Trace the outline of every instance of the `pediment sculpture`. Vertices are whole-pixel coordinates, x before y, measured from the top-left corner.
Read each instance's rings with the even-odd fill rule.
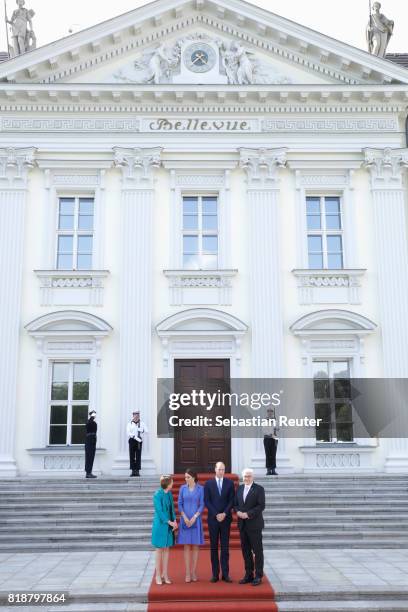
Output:
[[[128,66],[113,74],[114,81],[143,84],[157,84],[179,82],[181,72],[201,75],[201,79],[205,82],[205,73],[208,73],[208,82],[211,82],[211,74],[216,70],[226,83],[234,85],[267,84],[287,84],[292,82],[289,78],[280,74],[264,62],[260,62],[253,51],[244,47],[239,41],[223,41],[219,39],[215,39],[203,34],[196,34],[179,39],[175,44],[168,46],[164,43],[159,44],[156,48],[146,50],[141,57]]]

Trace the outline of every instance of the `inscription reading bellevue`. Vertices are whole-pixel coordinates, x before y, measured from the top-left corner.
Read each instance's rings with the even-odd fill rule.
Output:
[[[216,120],[202,120],[198,118],[191,118],[180,120],[169,120],[165,118],[160,118],[149,123],[150,130],[155,131],[220,131],[237,132],[248,131],[251,129],[248,121],[242,120],[224,120],[220,119]]]

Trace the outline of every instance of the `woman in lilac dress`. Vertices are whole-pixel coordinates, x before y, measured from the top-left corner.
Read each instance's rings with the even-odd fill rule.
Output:
[[[204,544],[204,537],[201,517],[204,507],[204,490],[202,486],[198,484],[198,480],[197,473],[191,469],[187,469],[185,473],[186,484],[181,486],[178,499],[178,506],[181,517],[179,531],[178,544],[184,544],[184,555],[186,571],[185,582],[197,581],[196,569],[198,560],[199,550],[199,546]]]

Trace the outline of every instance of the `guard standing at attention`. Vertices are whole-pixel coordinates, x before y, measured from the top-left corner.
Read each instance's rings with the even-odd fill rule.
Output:
[[[97,424],[95,420],[96,413],[93,409],[89,414],[89,418],[86,424],[85,456],[85,466],[86,478],[98,478],[92,472],[96,449],[97,433]]]
[[[265,453],[266,467],[267,470],[266,475],[278,475],[276,471],[276,459],[278,443],[278,427],[271,425],[262,428]],[[275,413],[273,409],[267,409],[267,419],[275,419]]]
[[[136,477],[140,476],[141,462],[143,439],[144,434],[148,433],[148,430],[146,426],[140,418],[140,411],[133,411],[132,419],[127,426],[127,432],[129,448],[129,456],[131,475],[129,476]]]

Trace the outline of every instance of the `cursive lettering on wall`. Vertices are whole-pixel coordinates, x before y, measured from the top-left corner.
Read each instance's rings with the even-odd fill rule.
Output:
[[[243,132],[251,130],[251,123],[247,120],[237,119],[239,120],[229,119],[201,119],[197,118],[175,119],[160,118],[148,122],[148,131],[195,132]]]

